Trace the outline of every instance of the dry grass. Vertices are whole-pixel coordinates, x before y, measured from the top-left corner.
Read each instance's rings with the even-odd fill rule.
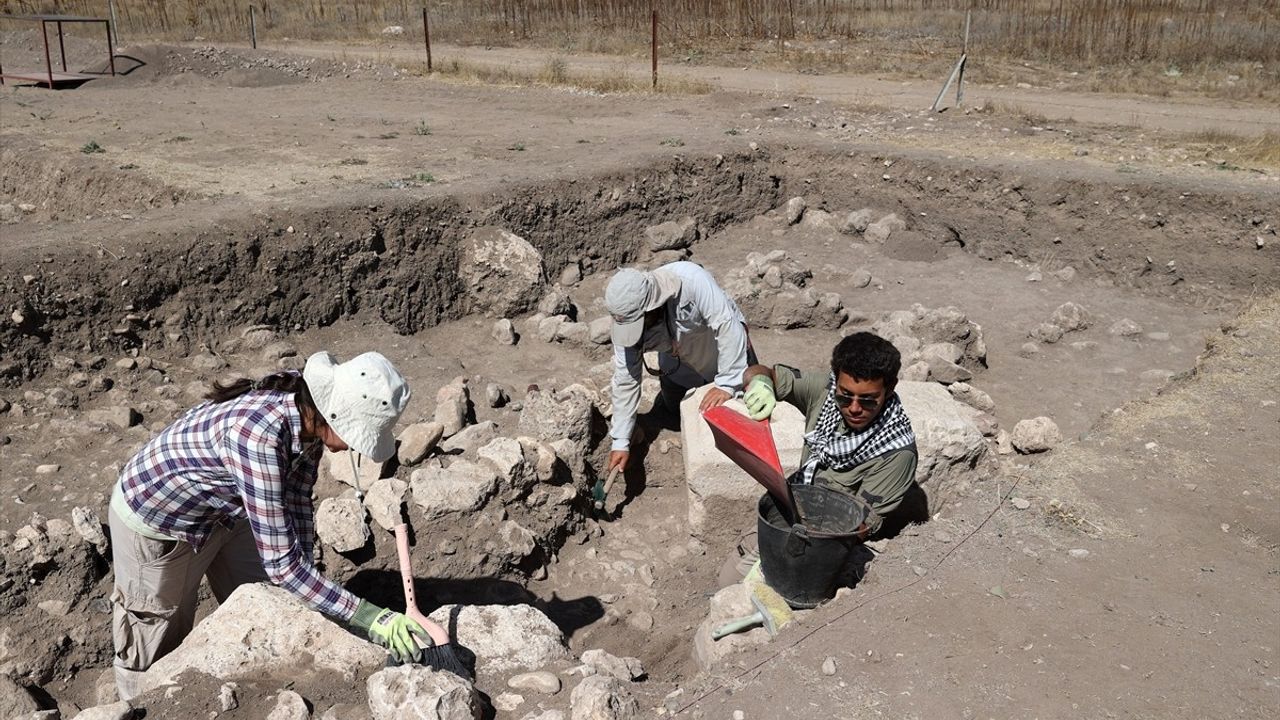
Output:
[[[610,71],[594,72],[571,71],[563,59],[552,56],[541,69],[530,70],[509,65],[496,65],[469,62],[453,59],[434,65],[432,76],[464,82],[517,87],[534,86],[567,88],[580,91],[600,94],[643,93],[655,92],[649,77],[636,77],[620,65]],[[656,92],[674,94],[704,94],[714,91],[714,86],[704,81],[667,77],[660,78]],[[427,71],[424,64],[411,69],[416,73],[426,75]]]
[[[1267,167],[1273,169],[1280,168],[1280,133],[1268,132],[1258,137],[1247,137],[1221,131],[1205,131],[1188,136],[1189,144],[1202,146],[1206,155],[1211,155],[1236,164]]]
[[[1052,84],[1068,89],[1155,94],[1189,92],[1233,99],[1280,99],[1280,0],[840,0],[665,0],[660,3],[660,40],[664,57],[687,63],[720,62],[779,65],[802,72],[861,72],[933,77],[946,73],[959,50],[966,9],[973,8],[970,77],[974,82]],[[649,52],[650,0],[476,0],[443,2],[430,2],[433,40],[463,44],[532,45],[565,51],[639,55]],[[422,42],[421,4],[403,0],[261,0],[258,21],[259,38],[330,39],[375,38],[389,24],[405,28],[398,42]],[[249,33],[245,0],[116,0],[123,38],[245,40]],[[57,7],[62,12],[105,14],[106,0],[62,0]],[[0,12],[47,11],[53,6],[44,0],[0,0]]]

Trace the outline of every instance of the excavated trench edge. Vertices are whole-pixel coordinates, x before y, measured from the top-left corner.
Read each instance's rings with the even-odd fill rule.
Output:
[[[284,331],[327,325],[360,312],[373,313],[405,334],[468,314],[473,305],[456,272],[458,242],[471,228],[495,224],[526,238],[543,253],[546,272],[553,273],[572,257],[581,258],[586,272],[607,270],[638,258],[646,225],[691,215],[707,233],[780,205],[790,195],[805,194],[811,206],[843,210],[867,207],[897,214],[936,243],[957,245],[983,258],[1071,264],[1096,279],[1201,307],[1222,307],[1280,284],[1280,254],[1256,252],[1254,236],[1261,225],[1280,225],[1266,196],[1198,194],[1170,186],[1116,185],[1057,177],[1027,177],[1009,168],[981,168],[932,159],[797,150],[772,156],[764,152],[660,161],[644,168],[586,179],[521,185],[504,192],[299,209],[282,221],[267,214],[227,217],[196,232],[150,228],[111,240],[125,252],[94,255],[88,244],[64,245],[45,254],[32,252],[0,273],[0,348],[0,385],[14,386],[45,371],[53,353],[73,351],[108,355],[146,347],[182,353],[217,342],[218,330],[245,324],[270,324]]]

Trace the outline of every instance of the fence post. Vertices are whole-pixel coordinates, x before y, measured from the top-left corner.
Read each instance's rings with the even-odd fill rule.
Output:
[[[109,39],[113,53],[115,48],[119,48],[118,32],[119,24],[117,18],[116,9],[114,0],[109,0],[108,5],[110,24]]]
[[[432,72],[433,67],[431,46],[427,6],[422,7],[422,15],[424,31],[424,39],[427,61],[427,68],[428,72]]]
[[[255,6],[251,4],[249,7],[250,29],[251,37],[251,46],[254,50],[257,48],[256,27],[256,13]]]
[[[656,91],[658,83],[658,12],[655,8],[651,10],[651,54],[652,76],[652,88]]]
[[[963,96],[963,87],[964,73],[967,62],[967,58],[969,47],[971,16],[972,12],[970,10],[966,12],[966,17],[962,57],[957,78],[956,95],[956,104],[958,108],[962,104]]]

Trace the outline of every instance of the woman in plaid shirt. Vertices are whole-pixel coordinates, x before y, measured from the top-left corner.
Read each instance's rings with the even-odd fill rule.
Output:
[[[109,517],[115,564],[113,603],[114,669],[121,698],[128,700],[140,692],[140,674],[179,645],[192,629],[201,579],[207,578],[215,598],[222,603],[241,583],[270,582],[288,590],[312,608],[361,629],[403,662],[417,655],[416,635],[439,644],[449,640],[439,625],[425,628],[405,616],[370,604],[323,576],[313,564],[314,510],[311,496],[321,452],[353,450],[380,464],[394,453],[393,427],[411,397],[401,373],[380,353],[366,353],[342,364],[323,351],[309,358],[302,373],[276,373],[256,382],[243,378],[228,385],[216,384],[203,402],[156,435],[126,464],[111,498]]]

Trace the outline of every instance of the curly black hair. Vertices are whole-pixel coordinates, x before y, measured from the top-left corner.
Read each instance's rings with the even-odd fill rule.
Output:
[[[859,380],[883,380],[886,388],[891,390],[896,384],[901,366],[901,356],[897,348],[889,341],[869,332],[856,332],[842,339],[834,348],[831,363],[832,371],[837,374],[843,373]]]

